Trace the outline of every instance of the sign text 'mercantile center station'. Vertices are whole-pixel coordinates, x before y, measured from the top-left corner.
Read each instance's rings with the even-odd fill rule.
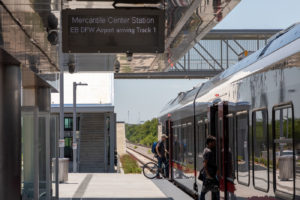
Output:
[[[72,17],[72,23],[74,24],[78,23],[76,24],[107,24],[105,23],[112,24],[126,24],[130,23],[135,24],[153,24],[155,23],[155,19],[152,17],[130,17],[132,18],[126,17],[85,17],[81,17],[75,16],[77,17]]]

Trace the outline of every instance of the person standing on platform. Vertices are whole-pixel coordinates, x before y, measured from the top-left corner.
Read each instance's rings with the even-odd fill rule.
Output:
[[[204,177],[200,198],[200,200],[205,200],[205,196],[208,191],[212,191],[212,200],[219,200],[219,185],[217,177],[218,171],[216,160],[216,138],[212,136],[208,136],[206,142],[207,147],[204,149],[203,156],[203,161]]]

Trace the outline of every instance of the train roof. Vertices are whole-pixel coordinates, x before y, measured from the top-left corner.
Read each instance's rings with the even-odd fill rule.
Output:
[[[231,67],[225,70],[211,79],[202,84],[197,85],[192,89],[188,91],[184,92],[180,92],[177,97],[166,104],[163,108],[160,114],[162,116],[173,111],[173,110],[183,106],[190,103],[195,99],[196,95],[200,96],[218,85],[219,85],[229,78],[229,77],[245,68],[263,58],[271,54],[275,51],[282,47],[299,38],[300,38],[300,23],[297,23],[277,33],[271,37],[267,41],[267,45],[253,53]]]

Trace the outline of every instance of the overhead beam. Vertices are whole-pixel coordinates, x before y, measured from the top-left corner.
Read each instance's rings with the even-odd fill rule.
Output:
[[[221,70],[208,70],[194,71],[190,70],[192,71],[177,71],[163,72],[159,72],[139,73],[115,73],[114,77],[116,78],[114,79],[201,79],[210,78],[215,76],[221,72],[223,71]]]
[[[273,35],[277,33],[283,29],[213,29],[201,39],[204,40],[248,40],[267,39]]]

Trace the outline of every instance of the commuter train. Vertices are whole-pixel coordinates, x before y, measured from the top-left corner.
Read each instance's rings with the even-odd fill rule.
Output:
[[[217,164],[220,175],[220,196],[224,199],[300,199],[300,24],[295,24],[290,27],[276,34],[269,39],[265,47],[251,54],[236,64],[205,83],[194,87],[191,91],[182,92],[164,107],[159,118],[163,130],[169,137],[167,141],[167,147],[170,153],[169,155],[170,179],[190,193],[196,195],[200,193],[202,182],[197,179],[203,164],[202,153],[205,147],[205,140],[208,135],[214,135],[217,140]]]

